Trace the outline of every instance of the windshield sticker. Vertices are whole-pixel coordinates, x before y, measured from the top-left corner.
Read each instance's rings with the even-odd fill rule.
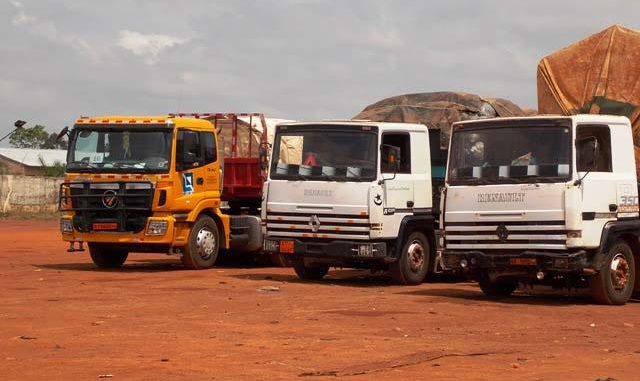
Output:
[[[102,152],[95,152],[97,153],[92,153],[90,157],[90,163],[102,163],[104,160],[104,156],[106,155]]]
[[[187,195],[193,193],[193,174],[191,173],[183,173],[182,177],[183,179],[183,194]]]

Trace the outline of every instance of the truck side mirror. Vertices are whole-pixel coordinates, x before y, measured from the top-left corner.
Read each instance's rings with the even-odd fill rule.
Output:
[[[68,136],[69,134],[69,127],[67,126],[65,126],[59,133],[56,138],[56,142],[60,142],[64,136]]]
[[[578,166],[578,170],[590,171],[595,169],[598,157],[600,152],[600,148],[598,140],[595,136],[590,136],[577,141]]]
[[[384,183],[384,181],[396,179],[395,178],[400,166],[401,155],[399,147],[394,146],[387,144],[382,144],[380,148],[381,154],[381,173],[393,173],[393,176],[390,178],[384,178],[378,182],[380,185]]]
[[[261,171],[266,171],[268,170],[269,162],[269,143],[264,142],[260,144],[259,151],[259,157],[260,167]]]

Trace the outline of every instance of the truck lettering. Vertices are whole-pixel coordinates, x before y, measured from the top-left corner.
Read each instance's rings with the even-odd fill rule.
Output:
[[[312,189],[305,189],[304,192],[304,196],[317,197],[331,197],[333,196],[333,192],[332,190]]]
[[[510,192],[506,193],[484,193],[478,194],[478,203],[499,203],[520,202],[524,202],[525,194],[527,193],[521,192]]]

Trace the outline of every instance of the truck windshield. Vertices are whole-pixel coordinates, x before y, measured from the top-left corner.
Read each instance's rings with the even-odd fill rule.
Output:
[[[510,126],[506,125],[501,127],[469,127],[455,130],[452,137],[448,178],[448,182],[453,185],[464,184],[518,183],[531,181],[538,182],[556,182],[568,180],[571,173],[571,131],[569,127],[551,126],[528,126],[524,125]]]
[[[274,141],[274,153],[271,168],[271,178],[280,179],[334,181],[370,181],[376,178],[377,144],[377,132],[370,127],[321,126],[316,125],[311,127],[307,126],[288,126],[284,128],[279,128]]]
[[[67,170],[78,172],[168,172],[171,154],[172,130],[164,129],[128,129],[124,126],[116,128],[78,128],[72,136],[67,159]]]

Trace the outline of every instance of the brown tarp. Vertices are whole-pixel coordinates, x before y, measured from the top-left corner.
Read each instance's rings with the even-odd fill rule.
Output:
[[[510,101],[499,98],[482,97],[478,95],[459,92],[431,92],[427,93],[408,94],[387,98],[372,104],[356,115],[352,119],[368,120],[382,122],[403,122],[424,124],[431,129],[439,129],[441,133],[441,148],[448,149],[448,137],[450,133],[451,124],[456,121],[496,117],[522,116],[532,112],[526,112]]]
[[[537,71],[538,107],[540,113],[569,115],[580,113],[591,113],[621,115],[627,116],[632,121],[634,142],[636,149],[636,157],[640,157],[640,95],[640,32],[616,24],[583,40],[579,41],[540,60]],[[637,161],[637,170],[640,170],[640,161]]]

